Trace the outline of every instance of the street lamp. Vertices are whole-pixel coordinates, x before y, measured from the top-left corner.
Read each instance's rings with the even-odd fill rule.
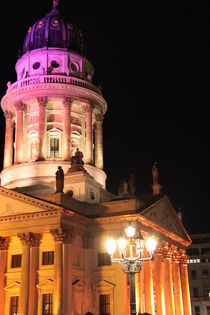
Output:
[[[153,238],[149,238],[145,241],[142,236],[140,232],[136,233],[136,229],[129,223],[128,227],[124,230],[127,237],[126,239],[121,232],[120,240],[115,241],[111,236],[106,243],[106,247],[109,254],[112,262],[116,262],[120,264],[122,268],[123,272],[128,273],[129,275],[130,293],[130,315],[136,315],[135,287],[135,273],[140,272],[145,261],[151,260],[154,252],[156,248],[156,242]],[[150,255],[149,257],[143,257],[144,243]],[[118,251],[119,249],[120,258],[113,258],[115,252],[118,244]]]

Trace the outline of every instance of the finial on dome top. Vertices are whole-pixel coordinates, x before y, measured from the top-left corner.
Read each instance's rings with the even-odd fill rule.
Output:
[[[53,0],[53,9],[57,9],[59,5],[59,0]]]

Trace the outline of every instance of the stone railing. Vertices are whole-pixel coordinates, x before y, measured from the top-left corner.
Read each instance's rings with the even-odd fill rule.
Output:
[[[12,84],[8,87],[7,93],[13,90],[32,85],[39,84],[45,84],[52,83],[72,85],[88,89],[97,93],[100,95],[102,95],[101,91],[96,86],[89,82],[81,79],[79,78],[66,76],[56,75],[44,75],[42,76],[30,77],[16,82]]]

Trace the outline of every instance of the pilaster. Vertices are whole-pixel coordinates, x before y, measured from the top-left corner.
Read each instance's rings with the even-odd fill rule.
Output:
[[[45,160],[45,134],[46,130],[45,121],[45,111],[47,103],[47,97],[38,97],[37,99],[39,106],[39,128],[38,133],[39,149],[38,160],[40,161]]]
[[[4,314],[5,308],[6,296],[4,288],[5,288],[6,284],[6,279],[5,275],[7,267],[7,258],[8,254],[9,238],[0,237],[0,314]]]
[[[72,100],[69,98],[65,98],[63,102],[64,110],[64,123],[63,127],[64,141],[64,155],[63,157],[65,161],[70,161],[71,143],[71,108]]]
[[[99,113],[97,114],[95,114],[95,166],[100,169],[103,169],[103,130],[102,132],[103,115]]]
[[[21,101],[15,104],[16,111],[17,115],[16,124],[16,130],[15,149],[15,164],[22,163],[24,159],[24,150],[23,125],[23,113],[25,106]]]
[[[84,161],[88,164],[92,164],[92,108],[91,104],[85,104],[84,107],[86,114],[86,161]]]
[[[13,115],[11,112],[7,111],[4,112],[5,120],[5,135],[4,154],[4,168],[6,168],[12,166],[13,158],[13,130],[14,128]]]

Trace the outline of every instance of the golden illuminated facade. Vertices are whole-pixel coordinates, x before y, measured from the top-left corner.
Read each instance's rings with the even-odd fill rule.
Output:
[[[23,53],[16,65],[17,82],[8,85],[8,90],[1,103],[6,122],[4,158],[4,168],[1,174],[0,203],[0,315],[83,315],[89,312],[95,315],[129,315],[129,286],[127,275],[123,273],[119,265],[111,263],[105,247],[105,243],[110,234],[117,238],[130,220],[145,238],[152,234],[159,243],[153,260],[145,263],[141,272],[135,275],[137,312],[155,315],[191,315],[186,249],[192,243],[167,195],[161,193],[161,188],[158,182],[158,174],[153,171],[153,193],[136,199],[133,187],[128,191],[125,184],[117,197],[106,190],[106,175],[103,169],[103,156],[102,123],[107,107],[100,90],[92,84],[93,67],[84,55],[84,49],[82,33],[76,30],[70,23],[63,20],[58,9],[58,1],[54,1],[53,10],[30,28],[24,43]],[[55,176],[59,165],[64,170],[64,180],[61,173]]]

